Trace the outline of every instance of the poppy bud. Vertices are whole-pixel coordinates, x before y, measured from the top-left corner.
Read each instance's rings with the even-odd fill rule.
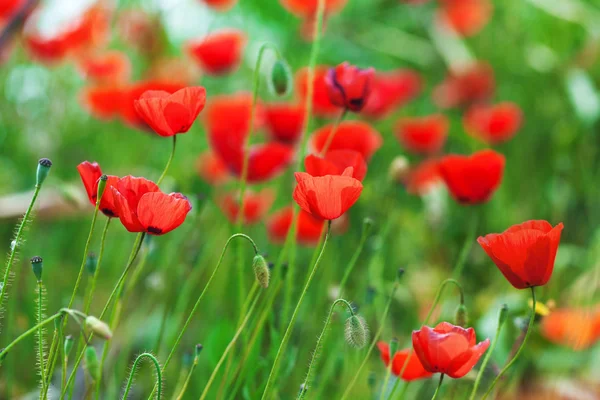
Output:
[[[46,158],[43,158],[38,161],[38,164],[36,176],[36,186],[40,186],[43,183],[47,176],[52,165],[52,161]]]
[[[69,335],[65,337],[64,344],[64,351],[65,357],[68,357],[72,349],[73,345],[73,339],[72,335]]]
[[[98,204],[100,202],[105,189],[107,184],[108,176],[104,174],[99,179],[97,189],[97,200]]]
[[[394,158],[389,168],[388,172],[388,176],[391,181],[395,183],[401,183],[405,181],[409,173],[410,168],[409,163],[406,157],[402,156],[397,156],[399,157]]]
[[[363,227],[364,231],[368,233],[372,228],[374,224],[374,222],[371,218],[367,217],[363,219]]]
[[[201,344],[197,344],[195,347],[195,357],[198,358],[203,349],[203,345]]]
[[[106,340],[110,340],[112,336],[112,333],[108,325],[94,316],[88,316],[85,321],[85,324],[93,333]]]
[[[289,65],[283,60],[279,59],[274,63],[272,68],[269,82],[269,86],[273,93],[279,96],[284,96],[289,93],[291,78],[291,73]]]
[[[41,257],[37,256],[31,258],[31,263],[33,272],[39,282],[42,281],[42,277],[43,261]]]
[[[100,371],[98,359],[96,351],[94,347],[88,346],[85,352],[85,362],[86,368],[89,374],[92,379],[95,383],[98,379]]]
[[[365,320],[361,317],[356,315],[352,315],[346,322],[345,333],[345,338],[349,345],[358,349],[362,348],[368,343],[369,339],[369,330]]]
[[[98,262],[96,254],[92,252],[90,252],[87,257],[86,262],[86,268],[88,272],[90,275],[94,275],[96,271],[97,267],[97,262]]]
[[[457,308],[455,314],[455,325],[462,327],[467,327],[468,321],[468,314],[466,306],[464,304],[460,304]]]
[[[506,320],[508,315],[508,306],[505,304],[503,304],[499,313],[498,324],[499,326],[503,324]]]
[[[392,338],[389,344],[389,351],[392,356],[397,352],[398,348],[398,339],[394,337],[395,338]]]
[[[267,263],[262,255],[255,255],[253,262],[253,267],[256,278],[261,287],[268,288],[270,275],[269,270]]]
[[[375,72],[374,68],[362,69],[345,62],[329,70],[325,78],[327,93],[331,103],[337,106],[353,112],[360,112],[364,107],[371,92],[371,87]]]

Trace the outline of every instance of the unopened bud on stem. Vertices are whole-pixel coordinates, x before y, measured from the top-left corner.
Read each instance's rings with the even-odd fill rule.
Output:
[[[261,287],[267,288],[269,284],[270,275],[268,265],[266,261],[262,255],[259,254],[254,257],[253,264],[253,269],[257,280]]]
[[[41,257],[37,256],[34,257],[30,259],[31,263],[33,272],[39,282],[43,281],[42,280],[43,261]]]
[[[88,316],[85,321],[85,325],[96,335],[106,340],[110,340],[112,337],[112,333],[108,325],[94,316]]]
[[[364,347],[368,343],[369,339],[369,330],[365,320],[361,317],[357,315],[353,315],[346,320],[345,334],[346,340],[350,346],[360,349]]]
[[[39,186],[42,184],[48,175],[49,172],[52,165],[52,161],[46,158],[43,158],[38,161],[38,165],[36,175],[36,185]]]

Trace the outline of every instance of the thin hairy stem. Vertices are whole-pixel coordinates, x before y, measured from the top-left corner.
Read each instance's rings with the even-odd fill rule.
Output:
[[[154,355],[150,353],[141,353],[135,360],[132,367],[125,389],[123,396],[124,400],[128,398],[129,392],[133,384],[134,376],[139,364],[144,358],[148,359],[154,364],[157,376],[157,400],[160,400],[162,393],[162,373],[160,365],[158,361]]]
[[[41,377],[42,394],[45,393],[46,382],[45,373],[45,366],[44,343],[43,326],[39,326],[38,331],[38,356],[40,379]],[[43,314],[43,284],[40,279],[37,283],[38,298],[37,311],[37,321],[38,325],[42,322]]]

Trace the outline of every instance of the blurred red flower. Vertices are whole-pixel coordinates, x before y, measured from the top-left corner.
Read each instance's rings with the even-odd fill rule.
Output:
[[[439,11],[439,16],[443,19],[458,33],[463,36],[471,36],[479,32],[489,21],[491,17],[493,8],[491,3],[487,0],[444,0]]]
[[[95,206],[97,199],[98,185],[102,172],[98,163],[94,162],[84,161],[77,166],[77,168],[89,199],[90,203]],[[108,174],[105,188],[99,206],[99,210],[107,216],[110,217],[119,217],[117,210],[114,197],[111,188],[117,185],[120,177],[109,175]]]
[[[295,15],[304,18],[311,18],[316,15],[318,4],[318,0],[280,0],[280,2],[285,9]],[[342,10],[348,1],[349,0],[325,0],[325,15],[331,15]]]
[[[367,171],[367,165],[360,152],[352,150],[335,150],[327,153],[324,158],[313,155],[308,155],[305,159],[305,168],[307,173],[314,177],[329,175],[340,175],[349,167],[353,167],[353,178],[362,181],[366,175]]]
[[[489,144],[496,144],[504,142],[512,138],[521,127],[523,115],[521,109],[515,103],[505,102],[494,105],[474,105],[464,114],[463,122],[465,130],[471,135]]]
[[[301,136],[304,125],[305,113],[304,106],[300,104],[278,103],[273,103],[264,106],[264,114],[266,127],[272,139],[285,144],[293,144],[297,142]]]
[[[600,307],[591,309],[577,308],[568,308],[558,309],[543,318],[541,324],[541,332],[544,337],[553,343],[566,346],[576,351],[579,351],[587,349],[594,345],[600,338]]]
[[[78,66],[80,71],[85,78],[99,84],[108,84],[119,83],[127,81],[130,75],[131,69],[131,64],[126,54],[119,51],[106,51],[95,54],[83,56],[79,61]]]
[[[396,135],[400,143],[407,151],[418,154],[431,154],[439,152],[445,144],[449,127],[449,121],[443,114],[434,114],[429,116],[419,117],[403,118],[398,121],[396,125]]]
[[[381,136],[372,126],[365,122],[357,121],[345,121],[340,123],[337,129],[329,147],[328,152],[336,150],[353,150],[360,153],[367,162],[372,156],[381,146],[383,142]],[[316,131],[311,138],[311,145],[316,153],[320,153],[326,143],[333,128],[333,124],[329,124]]]
[[[186,46],[189,54],[200,66],[207,73],[213,75],[223,75],[234,71],[239,65],[247,40],[246,36],[242,31],[231,29],[211,33],[205,37],[187,42]]]
[[[327,92],[331,103],[337,106],[353,112],[360,112],[364,107],[369,97],[374,78],[375,72],[373,68],[362,69],[345,62],[334,68],[330,68],[325,78],[325,83],[327,87]]]
[[[438,163],[439,161],[435,159],[430,159],[423,161],[417,165],[409,169],[405,182],[406,189],[408,193],[422,196],[426,194],[435,186],[443,180],[440,175]]]
[[[261,222],[271,207],[275,199],[275,194],[273,190],[269,188],[266,188],[257,193],[255,193],[250,190],[245,191],[245,196],[243,212],[243,223],[247,225],[254,224]],[[218,197],[219,206],[225,215],[231,223],[236,223],[240,210],[240,198],[239,193],[230,193]]]
[[[296,238],[300,244],[311,246],[316,246],[319,241],[325,221],[315,217],[311,214],[303,210],[300,210],[297,217],[297,231]],[[284,243],[290,229],[294,212],[292,206],[288,206],[278,211],[271,215],[267,223],[267,232],[270,240],[275,243],[280,244]]]
[[[442,373],[456,379],[464,376],[474,367],[490,345],[490,340],[486,339],[478,344],[476,342],[476,335],[473,328],[465,329],[443,321],[434,328],[424,326],[419,330],[413,331],[412,336],[413,348],[425,370],[434,373]]]
[[[406,381],[410,381],[432,377],[433,374],[425,370],[418,357],[412,349],[404,349],[399,351],[394,354],[392,364],[392,374],[398,377],[402,371],[405,363],[407,363],[401,378]],[[387,367],[390,363],[390,351],[388,343],[380,341],[377,344],[382,360]],[[408,362],[406,361],[408,357]]]
[[[119,113],[122,119],[130,125],[137,128],[144,129],[148,129],[150,128],[144,119],[136,112],[135,103],[146,91],[160,91],[172,94],[184,88],[184,84],[169,82],[147,80],[143,80],[128,85],[124,91],[122,91],[119,107]]]
[[[4,19],[10,19],[13,15],[16,12],[23,6],[26,0],[3,0],[0,3],[0,21]]]
[[[162,235],[168,233],[182,224],[191,208],[191,204],[187,198],[179,193],[164,194],[155,183],[144,178],[128,176],[120,179],[116,187],[111,188],[114,194],[118,212],[121,222],[129,232],[144,232],[154,235]]]
[[[483,237],[479,237],[477,241],[510,283],[517,289],[524,289],[529,287],[545,285],[551,277],[563,227],[562,222],[554,227],[545,220],[531,220],[511,227],[500,234],[489,234]]]
[[[215,10],[223,12],[228,11],[234,7],[237,2],[237,0],[202,0],[200,1],[204,3]]]
[[[450,108],[467,105],[477,102],[485,101],[492,97],[495,91],[496,84],[492,67],[487,62],[477,62],[460,71],[452,71],[441,84],[434,88],[432,95],[434,103],[439,107],[444,108]]]
[[[314,86],[312,100],[313,111],[316,116],[323,117],[330,117],[335,115],[339,112],[339,108],[331,102],[328,93],[328,88],[325,79],[328,73],[328,67],[324,66],[316,66],[314,73]],[[305,99],[308,94],[308,68],[305,67],[298,70],[295,77],[296,90],[304,103]]]
[[[134,100],[134,107],[139,116],[160,136],[167,137],[173,136],[180,133],[185,133],[189,130],[199,114],[205,106],[206,98],[206,91],[204,87],[197,86],[195,87],[187,87],[179,90],[172,94],[165,91],[150,90],[143,93],[138,100]]]
[[[197,170],[200,177],[205,181],[212,185],[219,185],[228,181],[231,177],[227,168],[223,161],[213,152],[209,150],[200,155],[197,162]]]
[[[126,86],[116,85],[97,85],[84,88],[82,92],[81,100],[84,105],[89,111],[93,115],[97,118],[104,119],[111,119],[119,114],[125,91],[126,91]]]
[[[349,167],[340,175],[328,175],[320,177],[313,177],[307,173],[297,172],[295,174],[297,185],[293,193],[293,198],[303,210],[310,213],[315,217],[327,220],[333,220],[338,218],[348,210],[358,199],[362,191],[363,187],[360,181],[352,177],[353,172],[353,168]]]
[[[386,117],[392,112],[417,96],[422,88],[422,80],[419,74],[406,68],[393,71],[387,72],[376,72],[372,84],[371,92],[362,111],[362,114],[373,119],[381,119]]]
[[[502,180],[505,163],[505,159],[503,155],[491,150],[482,150],[469,156],[457,155],[449,155],[442,158],[439,163],[439,167],[440,173],[454,199],[461,204],[478,204],[488,201],[500,184]]]

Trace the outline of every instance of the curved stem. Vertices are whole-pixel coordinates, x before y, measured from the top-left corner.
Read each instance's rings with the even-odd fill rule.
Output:
[[[437,396],[442,385],[443,380],[444,376],[444,374],[441,374],[440,377],[438,385],[435,392],[434,392],[433,396],[431,400],[435,400]]]
[[[390,294],[389,298],[382,315],[381,318],[380,326],[377,332],[374,336],[370,346],[362,362],[352,380],[346,388],[340,400],[345,400],[350,394],[359,377],[362,370],[366,364],[377,342],[383,331],[385,324],[386,319],[390,309],[394,296],[396,290],[398,286],[398,281],[396,281]]]
[[[173,135],[172,148],[172,150],[170,156],[164,169],[161,175],[157,181],[156,184],[159,186],[161,182],[162,182],[166,175],[174,158],[176,147],[176,141],[177,135]]]
[[[36,333],[38,329],[52,322],[56,319],[64,315],[66,311],[62,308],[59,312],[52,316],[37,324],[22,334],[5,347],[0,353],[0,366],[2,361],[6,356],[9,351],[16,345],[24,339],[30,335]]]
[[[16,255],[22,242],[22,237],[24,233],[26,224],[29,219],[36,200],[42,185],[36,185],[33,196],[20,224],[14,239],[14,246],[12,246],[11,251],[6,266],[2,282],[0,285],[0,311],[2,308],[3,300],[8,287],[8,282],[10,274],[10,271],[15,260]]]
[[[536,311],[536,302],[535,289],[532,285],[531,289],[532,301],[533,302],[531,314],[525,337],[519,348],[517,352],[510,362],[504,367],[496,377],[482,398],[482,400],[486,399],[504,373],[513,365],[520,355],[523,350],[528,339],[533,329],[533,324],[535,319]]]
[[[335,137],[340,124],[343,120],[347,114],[347,109],[343,109],[345,110],[337,117],[324,145],[320,153],[320,156],[323,157],[325,156]]]
[[[279,364],[281,356],[286,347],[287,343],[288,342],[298,314],[298,312],[312,280],[313,279],[323,255],[330,235],[331,225],[330,219],[327,223],[327,230],[321,251],[317,259],[307,280],[291,318],[279,347],[277,354],[268,378],[262,397],[263,400],[267,399],[269,391],[276,377],[279,368]]]
[[[93,275],[90,290],[84,308],[84,313],[88,313],[92,302],[100,267],[103,256],[105,245],[105,241],[110,223],[113,218],[107,218],[106,222],[101,235],[100,248],[100,252],[99,252],[96,266],[96,270]]]
[[[138,365],[142,360],[144,358],[148,358],[154,364],[157,376],[157,384],[158,388],[157,395],[157,400],[160,400],[162,392],[162,373],[159,362],[153,354],[149,353],[143,353],[138,356],[134,362],[126,385],[124,393],[122,399],[127,399],[129,392],[133,383],[134,374],[137,369]]]
[[[229,343],[220,359],[214,369],[200,397],[200,400],[204,400],[208,394],[210,388],[221,366],[225,360],[228,354],[231,350],[235,344],[242,331],[246,325],[249,319],[252,314],[260,296],[260,292],[255,298],[241,325],[239,327],[237,331],[234,336]]]
[[[258,254],[258,249],[254,241],[247,235],[240,233],[236,233],[228,239],[222,251],[216,266],[199,296],[190,312],[186,321],[183,326],[179,331],[179,334],[173,345],[169,354],[162,368],[163,373],[168,366],[170,361],[174,354],[176,349],[195,314],[203,297],[215,276],[221,264],[227,249],[232,240],[239,237],[249,241],[252,245],[256,254]],[[154,392],[154,390],[150,397],[151,398]]]
[[[344,299],[340,298],[334,301],[330,308],[329,312],[322,330],[318,338],[308,369],[307,374],[300,391],[299,390],[298,399],[302,399],[307,391],[311,375],[312,369],[316,367],[319,355],[320,348],[323,341],[326,335],[327,331],[334,309],[337,304],[341,303],[346,306],[352,316],[354,316],[354,311],[350,303]]]
[[[499,340],[499,338],[504,322],[507,319],[503,316],[504,312],[504,309],[501,309],[499,313],[498,323],[495,336],[488,351],[487,352],[478,372],[476,380],[470,396],[468,400],[474,400],[482,377],[488,363]],[[535,314],[535,307],[534,312]]]

